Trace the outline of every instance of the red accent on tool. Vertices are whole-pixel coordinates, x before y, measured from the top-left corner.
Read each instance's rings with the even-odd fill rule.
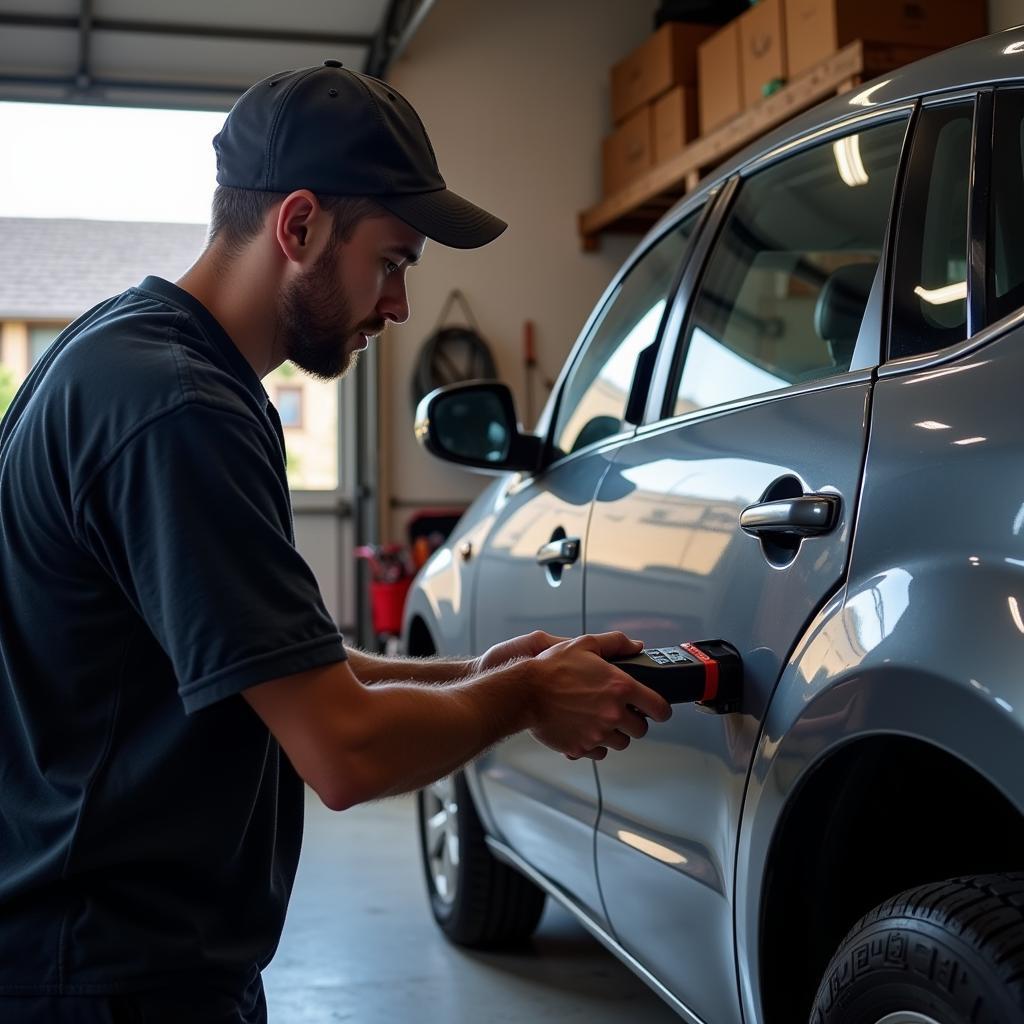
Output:
[[[536,365],[534,338],[534,323],[527,319],[524,323],[524,359],[525,363],[528,367],[532,367]]]
[[[719,677],[718,662],[694,644],[684,643],[680,647],[703,663],[705,670],[705,688],[702,700],[706,702],[717,697]]]

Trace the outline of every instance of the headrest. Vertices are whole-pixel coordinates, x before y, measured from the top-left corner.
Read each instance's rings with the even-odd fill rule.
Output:
[[[851,346],[855,343],[877,268],[877,262],[848,264],[839,268],[828,277],[820,292],[815,308],[814,319],[816,332],[824,341],[844,343]]]

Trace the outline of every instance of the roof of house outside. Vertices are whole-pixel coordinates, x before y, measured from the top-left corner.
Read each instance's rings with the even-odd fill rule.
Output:
[[[140,282],[149,273],[174,281],[190,267],[205,244],[206,226],[197,224],[122,222],[76,219],[0,218],[0,320],[44,320],[71,321],[100,301]]]

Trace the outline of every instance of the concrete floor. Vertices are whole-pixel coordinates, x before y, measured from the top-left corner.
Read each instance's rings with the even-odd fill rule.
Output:
[[[305,841],[289,913],[278,954],[264,975],[271,1024],[330,1024],[347,1020],[361,1024],[504,1024],[545,1021],[567,1024],[608,1024],[626,1019],[643,1019],[646,1024],[678,1024],[679,1020],[651,991],[550,899],[531,949],[513,954],[476,954],[453,947],[443,937],[430,915],[419,863],[412,798],[400,798],[333,814],[308,792]]]

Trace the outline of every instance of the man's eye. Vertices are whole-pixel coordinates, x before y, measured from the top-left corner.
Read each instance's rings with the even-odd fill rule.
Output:
[[[390,275],[398,270],[398,265],[392,261],[386,259],[383,261],[385,272]]]

